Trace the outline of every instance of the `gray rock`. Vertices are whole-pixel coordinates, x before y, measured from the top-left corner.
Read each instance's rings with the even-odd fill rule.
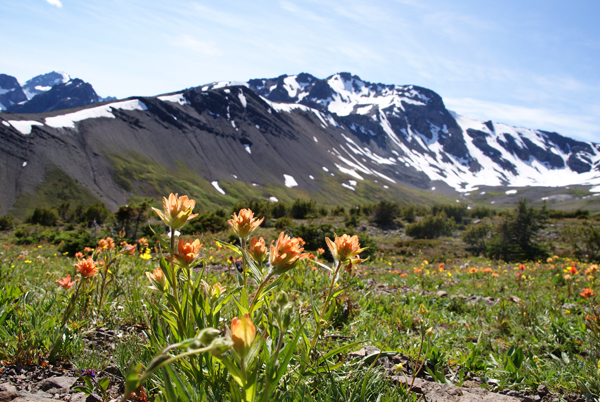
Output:
[[[36,389],[50,393],[51,389],[53,393],[63,393],[67,392],[73,386],[78,379],[75,377],[71,377],[65,376],[57,377],[55,376],[42,381],[36,385]]]
[[[440,298],[445,297],[449,294],[445,291],[441,290],[436,293],[436,296]]]
[[[423,395],[423,400],[430,402],[478,402],[482,401],[487,402],[520,402],[521,398],[514,397],[490,392],[482,388],[469,388],[459,387],[448,384],[443,384],[426,381],[416,378],[411,392]],[[391,378],[407,387],[411,384],[412,378],[401,376],[395,376]]]

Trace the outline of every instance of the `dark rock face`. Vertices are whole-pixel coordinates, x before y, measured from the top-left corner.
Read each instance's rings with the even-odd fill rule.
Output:
[[[27,101],[27,98],[16,78],[12,76],[4,74],[0,74],[0,110],[6,109],[14,105]]]
[[[46,92],[41,92],[26,103],[9,107],[8,111],[12,113],[41,113],[66,109],[77,107],[90,105],[99,101],[98,96],[91,85],[79,79],[74,79],[62,84],[56,85]]]

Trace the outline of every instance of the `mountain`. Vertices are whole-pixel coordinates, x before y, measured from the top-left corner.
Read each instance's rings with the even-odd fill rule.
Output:
[[[579,198],[593,196],[587,191],[591,185],[600,187],[600,145],[578,141],[553,133],[470,119],[448,111],[439,95],[428,89],[410,85],[402,86],[369,83],[347,72],[321,79],[305,74],[253,80],[244,83],[220,82],[153,97],[134,97],[124,100],[37,114],[0,114],[0,154],[5,167],[0,172],[0,210],[23,215],[37,205],[56,205],[68,200],[73,204],[100,200],[113,209],[138,196],[158,197],[173,192],[190,195],[206,208],[230,206],[241,199],[255,198],[290,201],[298,197],[311,197],[327,205],[352,205],[386,199],[403,203],[430,203],[452,200],[475,203],[475,196],[500,197],[529,192],[537,200],[552,192],[549,188],[579,185]],[[487,197],[482,203],[496,202]]]
[[[15,77],[8,75],[4,74],[0,74],[0,111],[4,110],[9,107],[15,104],[22,102],[27,101],[27,98],[22,88]]]
[[[37,76],[27,81],[23,87],[24,92],[29,100],[35,96],[48,91],[52,89],[55,85],[64,84],[71,80],[71,77],[67,74],[63,72],[58,72],[54,71],[49,73]]]
[[[90,105],[99,102],[99,98],[92,86],[88,83],[76,78],[63,83],[56,84],[46,91],[41,91],[28,101],[21,104],[12,105],[6,109],[11,113],[40,113]],[[42,88],[39,85],[35,88]]]

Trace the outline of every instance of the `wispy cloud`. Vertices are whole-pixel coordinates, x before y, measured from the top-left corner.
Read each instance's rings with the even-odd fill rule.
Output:
[[[63,6],[60,0],[46,0],[47,4],[48,2],[49,4],[57,7],[60,8]]]
[[[193,52],[197,54],[208,56],[220,55],[222,53],[218,47],[214,42],[210,41],[199,40],[192,36],[187,34],[183,34],[174,38],[173,43],[177,46]]]
[[[597,128],[600,121],[586,113],[577,115],[549,109],[518,106],[469,98],[445,98],[444,102],[447,107],[461,115],[486,120],[513,125],[524,126],[528,128],[555,131],[567,136],[576,136],[585,140],[597,142]]]

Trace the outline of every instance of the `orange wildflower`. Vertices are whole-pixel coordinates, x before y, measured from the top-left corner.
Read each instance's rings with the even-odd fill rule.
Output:
[[[77,259],[81,259],[84,258],[84,254],[81,252],[76,252],[75,254],[75,258]]]
[[[577,274],[578,271],[577,271],[576,267],[572,266],[574,267],[570,267],[568,271],[573,275]]]
[[[249,253],[258,264],[262,264],[266,260],[267,256],[267,249],[264,238],[261,237],[260,239],[253,238],[250,242],[250,248]]]
[[[63,289],[67,290],[71,288],[76,283],[73,281],[71,281],[71,278],[70,274],[65,277],[61,279],[56,280],[56,281]]]
[[[581,296],[585,298],[592,297],[597,296],[595,295],[597,294],[593,293],[593,289],[584,288],[582,293],[580,293]]]
[[[321,255],[324,254],[325,250],[322,248],[318,248],[317,251],[317,255]]]
[[[234,232],[242,239],[247,239],[250,234],[264,221],[264,217],[260,219],[254,218],[254,213],[249,209],[242,209],[239,211],[239,215],[233,214],[232,218],[228,222],[232,228]]]
[[[198,257],[199,252],[202,246],[197,238],[194,242],[187,241],[183,239],[179,239],[177,250],[174,256],[177,261],[182,265],[189,265],[193,263]]]
[[[283,272],[293,268],[296,263],[301,260],[306,258],[308,254],[302,253],[303,249],[298,238],[291,238],[283,232],[281,232],[275,245],[274,246],[272,241],[270,248],[270,263],[275,270],[283,270]]]
[[[74,265],[76,266],[78,271],[84,278],[91,277],[97,275],[98,272],[96,264],[92,259],[91,257],[88,257],[88,259],[83,259],[78,262],[78,263]]]
[[[357,256],[367,248],[360,248],[358,237],[356,235],[352,236],[345,234],[340,237],[335,236],[335,240],[333,242],[328,238],[325,239],[332,255],[336,261],[338,261],[344,264],[350,263],[354,264],[364,262]]]
[[[164,213],[155,208],[152,208],[159,216],[167,226],[174,230],[177,230],[183,227],[187,221],[195,218],[199,214],[191,214],[195,205],[195,200],[191,200],[185,195],[180,197],[176,194],[171,193],[168,199],[163,196],[163,207]]]
[[[115,245],[115,244],[112,238],[110,237],[105,238],[107,239],[100,239],[98,243],[98,248],[103,249],[107,249],[111,250],[114,249]]]
[[[145,238],[140,238],[137,243],[140,245],[140,249],[144,247],[148,248],[148,240]]]
[[[519,269],[520,271],[524,271],[526,269],[524,264],[520,264]]]
[[[256,330],[247,312],[245,313],[241,319],[234,317],[231,324],[231,336],[233,343],[233,348],[238,355],[243,359],[248,353],[255,338]]]
[[[399,274],[400,272],[396,269],[391,272],[394,274]]]
[[[469,273],[474,274],[478,272],[478,269],[476,267],[472,267],[468,269]]]
[[[156,269],[154,269],[152,273],[148,272],[145,273],[147,277],[153,285],[158,285],[160,289],[160,290],[164,290],[168,285],[167,280],[164,273],[160,267]]]
[[[401,277],[405,277],[409,275],[407,273],[403,273],[399,276]]]

